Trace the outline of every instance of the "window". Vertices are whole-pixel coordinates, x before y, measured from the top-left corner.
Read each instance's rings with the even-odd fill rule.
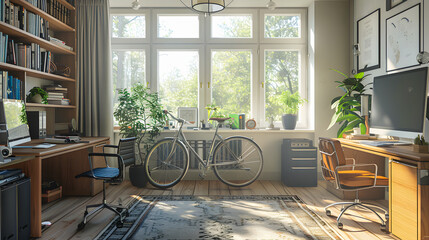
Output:
[[[252,38],[253,35],[252,30],[252,15],[234,16],[228,16],[216,15],[211,17],[212,28],[211,36],[214,38]]]
[[[269,117],[274,117],[276,126],[280,126],[281,116],[283,112],[278,100],[280,94],[284,91],[298,92],[301,97],[308,99],[307,91],[306,66],[307,36],[306,9],[294,9],[279,8],[273,11],[262,9],[227,9],[218,14],[207,17],[193,13],[187,9],[146,9],[133,14],[133,10],[119,9],[112,9],[112,28],[113,72],[115,88],[129,88],[134,82],[146,82],[151,89],[158,92],[164,108],[176,113],[178,107],[198,107],[199,120],[207,120],[207,111],[205,107],[212,104],[221,108],[220,114],[246,113],[246,119],[254,118],[257,122],[257,126],[264,128],[268,126]],[[308,102],[299,111],[297,128],[308,128]],[[122,25],[123,33],[118,32]],[[126,23],[119,24],[120,20]]]
[[[173,112],[177,112],[177,107],[198,107],[198,84],[199,62],[199,58],[198,51],[186,51],[158,50],[158,92],[161,99],[161,102],[166,109]]]
[[[301,19],[299,15],[281,14],[266,14],[264,18],[264,38],[301,38]]]
[[[199,20],[198,15],[187,16],[179,15],[158,15],[158,37],[161,38],[199,38]]]
[[[115,38],[145,38],[146,36],[146,26],[145,28],[146,23],[145,16],[118,15],[113,15],[112,18],[112,37]]]
[[[245,113],[248,117],[250,113],[251,93],[251,66],[252,56],[250,51],[242,50],[214,50],[212,53],[211,73],[212,87],[212,104],[221,107],[220,113],[227,115],[231,113]]]

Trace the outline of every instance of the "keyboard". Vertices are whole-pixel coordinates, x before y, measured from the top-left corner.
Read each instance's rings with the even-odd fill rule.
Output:
[[[361,144],[378,147],[396,146],[399,145],[411,145],[411,143],[409,142],[400,141],[396,140],[382,141],[364,140],[360,140],[362,141],[357,141]]]

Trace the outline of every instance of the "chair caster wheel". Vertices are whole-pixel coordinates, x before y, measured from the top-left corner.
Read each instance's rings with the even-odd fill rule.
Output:
[[[343,228],[343,224],[340,222],[339,223],[338,221],[337,226],[341,231]]]
[[[387,212],[385,215],[385,219],[388,220],[389,218],[389,214]]]
[[[80,222],[82,223],[79,223],[77,228],[79,231],[84,229],[84,228],[86,224],[84,222]]]
[[[123,226],[123,222],[119,221],[116,222],[116,227],[118,228],[122,228]]]
[[[385,224],[381,224],[380,228],[382,232],[383,231],[384,231],[388,230],[386,229],[386,225]]]
[[[326,214],[327,216],[331,216],[332,215],[330,210],[326,210]]]

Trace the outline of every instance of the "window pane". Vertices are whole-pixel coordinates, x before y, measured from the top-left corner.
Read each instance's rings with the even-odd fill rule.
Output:
[[[112,16],[112,37],[117,38],[145,38],[146,36],[145,30],[146,30],[145,24],[146,24],[145,20],[145,16],[124,16],[119,15],[117,16]]]
[[[252,16],[246,15],[248,16],[221,16],[217,15],[211,17],[212,25],[212,37],[215,38],[252,38]]]
[[[265,15],[264,25],[264,29],[265,33],[264,34],[265,38],[300,38],[301,26],[301,22],[300,15],[281,15]]]
[[[245,113],[248,118],[250,113],[251,89],[251,62],[252,56],[250,51],[217,50],[212,52],[212,70],[211,74],[212,80],[212,104],[221,107],[220,113],[226,115],[234,113]]]
[[[161,38],[199,38],[199,20],[197,15],[193,16],[174,16],[158,15],[158,37]]]
[[[280,121],[283,113],[282,106],[277,100],[283,91],[289,91],[292,93],[299,91],[300,63],[300,55],[299,51],[289,50],[269,50],[265,52],[265,118],[273,117],[275,121]]]
[[[122,89],[125,88],[130,89],[132,85],[139,82],[144,83],[146,80],[145,72],[146,74],[145,63],[145,51],[143,50],[126,51],[122,50],[114,50],[112,54],[113,82],[114,95],[113,101],[114,105],[114,109],[116,109],[118,102],[118,89]]]
[[[159,68],[158,77],[159,81],[158,90],[161,102],[166,109],[177,113],[177,107],[198,107],[198,84],[199,62],[199,55],[197,51],[158,51],[158,56]]]

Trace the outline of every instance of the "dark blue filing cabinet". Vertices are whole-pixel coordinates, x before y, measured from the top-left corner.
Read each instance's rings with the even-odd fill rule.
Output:
[[[317,148],[313,146],[312,140],[306,139],[295,138],[293,139],[283,139],[282,149],[281,170],[281,175],[282,181],[286,186],[295,187],[317,187]]]

